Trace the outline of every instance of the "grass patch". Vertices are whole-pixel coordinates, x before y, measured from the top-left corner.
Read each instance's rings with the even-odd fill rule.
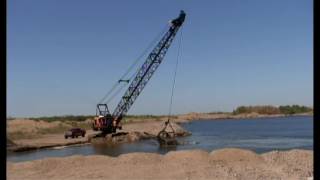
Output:
[[[47,117],[43,117],[33,118],[35,117],[27,118],[31,120],[40,121],[40,120],[48,122],[59,121],[65,122],[66,121],[73,121],[80,122],[84,121],[88,119],[92,119],[96,116],[91,115],[83,116],[79,116],[68,115],[64,116],[57,116]]]
[[[57,121],[61,121],[61,122],[69,124],[73,126],[80,126],[84,128],[91,128],[90,124],[86,123],[84,124],[80,124],[89,119],[92,119],[96,116],[92,115],[84,116],[78,116],[69,115],[65,116],[61,116],[43,117],[36,117],[38,118],[31,117],[27,119],[38,121],[52,122]],[[164,118],[165,118],[169,117],[165,115],[127,115],[123,118],[122,123],[137,122],[141,122],[147,120],[152,120],[159,121]],[[174,116],[171,116],[172,119],[176,119],[178,116],[172,115]]]

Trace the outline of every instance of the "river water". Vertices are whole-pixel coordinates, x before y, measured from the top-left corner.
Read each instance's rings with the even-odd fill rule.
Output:
[[[117,156],[121,154],[132,152],[151,152],[163,154],[173,150],[202,149],[209,151],[216,149],[231,147],[249,149],[254,151],[260,153],[276,150],[303,149],[313,149],[313,116],[293,116],[289,117],[267,118],[243,119],[200,120],[187,123],[181,125],[193,134],[191,136],[178,138],[178,140],[182,145],[166,148],[160,148],[157,140],[146,140],[137,142],[118,145],[112,147],[103,145],[82,145],[74,146],[58,149],[47,149],[16,153],[11,153],[7,154],[7,160],[16,162],[40,159],[47,157],[61,157],[73,155],[89,155],[96,154],[113,156]]]

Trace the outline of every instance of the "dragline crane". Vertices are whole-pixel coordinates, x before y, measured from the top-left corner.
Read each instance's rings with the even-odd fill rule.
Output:
[[[185,19],[186,15],[184,11],[181,11],[179,17],[175,19],[171,20],[170,27],[149,55],[143,64],[137,72],[134,78],[118,104],[115,109],[113,113],[111,114],[108,108],[107,104],[97,104],[97,109],[96,113],[97,117],[93,121],[92,126],[94,131],[101,131],[105,134],[112,133],[116,132],[116,129],[121,129],[120,122],[129,110],[152,76],[163,60],[166,53],[177,33],[179,29],[182,25]],[[120,82],[125,80],[119,80]]]

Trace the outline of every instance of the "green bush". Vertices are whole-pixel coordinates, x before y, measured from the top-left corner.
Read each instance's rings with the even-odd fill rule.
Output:
[[[233,111],[233,114],[237,114],[250,113],[267,114],[279,114],[280,112],[280,110],[276,107],[268,105],[263,105],[265,106],[242,106],[235,108],[237,109]]]
[[[279,108],[281,113],[285,114],[289,114],[304,113],[311,112],[312,110],[312,108],[304,106],[294,105],[291,106],[287,105],[285,106],[280,106]]]

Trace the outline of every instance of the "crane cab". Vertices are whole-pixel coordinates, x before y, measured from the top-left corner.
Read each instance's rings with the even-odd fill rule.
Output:
[[[92,125],[92,129],[95,131],[100,131],[108,133],[113,132],[113,123],[114,119],[110,113],[108,109],[108,108],[107,104],[99,104],[98,103],[96,112],[96,116],[93,120]]]
[[[92,129],[95,131],[105,131],[103,132],[109,131],[111,130],[113,126],[112,125],[113,119],[111,115],[110,114],[106,116],[99,116],[95,117],[92,123]]]

